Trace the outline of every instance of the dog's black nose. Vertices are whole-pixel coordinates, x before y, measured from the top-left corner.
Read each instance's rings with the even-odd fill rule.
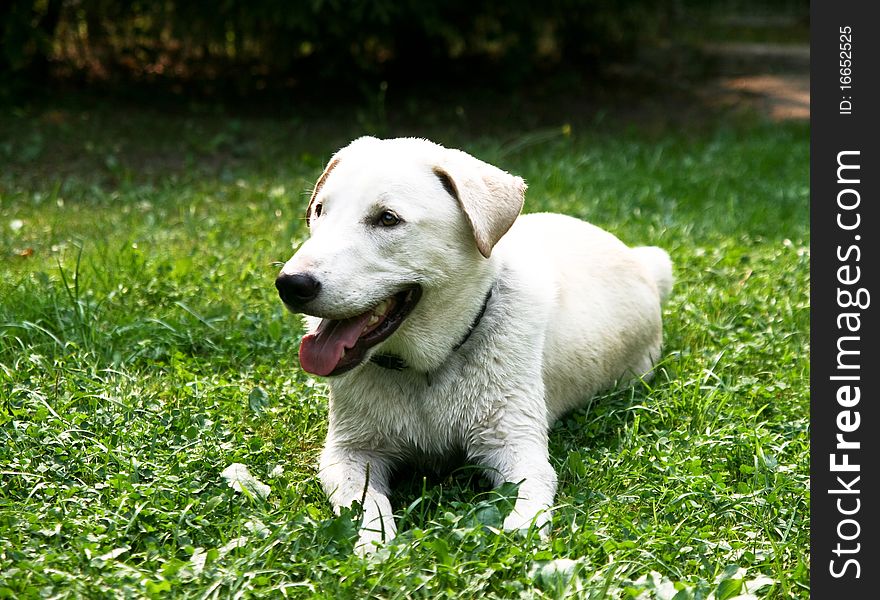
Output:
[[[281,299],[288,305],[294,308],[302,307],[316,297],[320,290],[321,285],[319,281],[311,275],[304,273],[299,273],[289,274],[283,273],[276,278],[275,284]]]

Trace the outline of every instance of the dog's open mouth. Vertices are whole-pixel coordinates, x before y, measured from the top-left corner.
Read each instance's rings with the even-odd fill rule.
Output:
[[[345,319],[323,319],[315,331],[303,337],[299,352],[299,357],[302,368],[309,373],[321,376],[339,375],[353,368],[362,362],[368,349],[388,338],[401,324],[417,303],[421,295],[421,288],[417,286],[398,293],[386,299],[373,308],[361,314]]]

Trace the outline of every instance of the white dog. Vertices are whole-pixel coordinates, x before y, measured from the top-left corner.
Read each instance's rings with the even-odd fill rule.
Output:
[[[418,138],[380,140],[364,136],[334,154],[314,188],[306,216],[312,235],[284,266],[275,284],[288,309],[311,316],[298,354],[304,371],[330,378],[329,430],[320,461],[320,479],[335,509],[363,501],[363,522],[357,549],[365,551],[396,533],[389,497],[389,478],[397,464],[433,462],[460,452],[484,468],[494,484],[521,482],[513,512],[505,519],[504,528],[547,527],[556,488],[556,475],[548,459],[548,428],[562,413],[586,404],[596,392],[649,375],[661,347],[661,304],[672,287],[672,265],[666,252],[656,247],[629,248],[609,233],[575,218],[554,214],[520,215],[526,186],[523,180],[466,154]]]

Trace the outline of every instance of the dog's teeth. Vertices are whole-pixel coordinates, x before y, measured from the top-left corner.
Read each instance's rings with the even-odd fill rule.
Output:
[[[381,303],[374,309],[373,314],[377,316],[383,316],[387,310],[389,302],[390,301],[386,300]]]
[[[368,326],[370,326],[374,325],[379,322],[379,316],[378,316],[374,314],[374,316],[373,314],[368,322]]]

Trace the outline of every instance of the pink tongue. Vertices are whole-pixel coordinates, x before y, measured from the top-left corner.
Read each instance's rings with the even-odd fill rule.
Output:
[[[300,363],[304,370],[315,375],[326,376],[333,372],[341,359],[344,351],[353,347],[372,314],[370,310],[358,316],[343,320],[334,320],[326,319],[322,320],[315,332],[308,334],[302,338],[299,354]]]

